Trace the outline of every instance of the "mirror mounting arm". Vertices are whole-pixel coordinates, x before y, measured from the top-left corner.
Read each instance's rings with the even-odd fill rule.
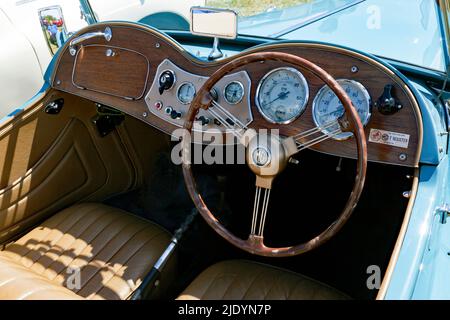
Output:
[[[220,41],[218,37],[214,37],[213,47],[208,57],[208,60],[211,61],[216,60],[223,57],[224,55],[221,50],[220,47]]]

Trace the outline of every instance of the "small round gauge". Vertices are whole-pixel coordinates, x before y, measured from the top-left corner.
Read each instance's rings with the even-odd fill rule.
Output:
[[[190,104],[194,98],[196,94],[196,89],[194,85],[190,82],[183,82],[179,87],[177,91],[177,99],[183,104]]]
[[[224,89],[224,97],[227,103],[230,104],[237,104],[241,102],[244,96],[244,87],[242,83],[237,81],[233,81],[226,85]]]
[[[337,123],[334,125],[330,125],[344,114],[345,110],[341,102],[332,90],[326,85],[320,89],[315,98],[313,104],[313,118],[316,125],[322,128],[322,132],[329,135],[339,129],[339,125]],[[371,98],[366,88],[361,83],[351,80],[341,79],[337,81],[345,91],[352,101],[353,104],[357,111],[363,125],[365,126],[371,118]],[[344,132],[333,136],[334,140],[346,140],[354,135],[350,132]]]
[[[287,124],[292,122],[300,116],[304,111],[309,98],[309,88],[306,80],[302,73],[293,68],[279,68],[271,71],[265,75],[258,85],[256,96],[256,103],[259,110],[263,117],[270,122],[280,124]]]

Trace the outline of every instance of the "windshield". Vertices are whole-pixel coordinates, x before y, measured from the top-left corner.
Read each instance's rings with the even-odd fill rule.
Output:
[[[151,1],[133,0],[89,0],[90,4],[98,21],[115,20],[129,20],[144,23],[163,30],[189,30],[190,6],[203,6],[232,9],[239,13],[238,30],[239,34],[244,35],[268,37],[278,39],[320,41],[348,47],[379,56],[443,72],[446,71],[443,38],[439,22],[439,9],[436,1],[432,0],[262,0],[157,0]]]

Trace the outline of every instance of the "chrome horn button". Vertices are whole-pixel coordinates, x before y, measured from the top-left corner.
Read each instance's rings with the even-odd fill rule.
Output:
[[[253,151],[252,155],[253,161],[256,165],[260,167],[264,167],[270,164],[271,160],[271,155],[270,151],[267,148],[259,146]]]
[[[284,170],[287,164],[288,160],[287,152],[282,142],[281,138],[277,135],[266,133],[261,133],[253,136],[250,140],[247,146],[247,163],[251,170],[258,176],[267,178],[274,177]]]

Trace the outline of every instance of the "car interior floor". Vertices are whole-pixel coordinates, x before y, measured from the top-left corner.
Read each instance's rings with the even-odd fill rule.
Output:
[[[255,256],[240,250],[221,238],[198,216],[179,244],[177,256],[178,273],[176,282],[167,294],[167,298],[174,298],[203,270],[216,262],[232,259],[247,259],[281,267],[310,277],[333,286],[353,298],[360,299],[375,299],[378,291],[368,289],[367,283],[369,266],[378,266],[384,275],[406,211],[408,200],[402,193],[411,190],[413,169],[374,163],[369,163],[365,187],[360,201],[351,218],[338,235],[317,249],[295,257],[283,258],[268,258]],[[288,246],[308,241],[321,233],[339,216],[351,191],[355,175],[356,161],[351,159],[344,159],[306,150],[296,156],[299,164],[290,164],[274,183],[268,211],[264,236],[267,246]],[[107,204],[118,207],[155,222],[172,232],[176,230],[195,207],[185,188],[181,166],[173,164],[170,155],[175,142],[167,142],[167,148],[155,151],[153,169],[139,189],[107,200]],[[255,176],[245,164],[235,165],[193,165],[194,173],[199,190],[208,206],[221,222],[238,236],[244,239],[249,237],[255,193]],[[161,140],[171,140],[168,136],[153,129],[148,129],[149,134],[161,136]]]

